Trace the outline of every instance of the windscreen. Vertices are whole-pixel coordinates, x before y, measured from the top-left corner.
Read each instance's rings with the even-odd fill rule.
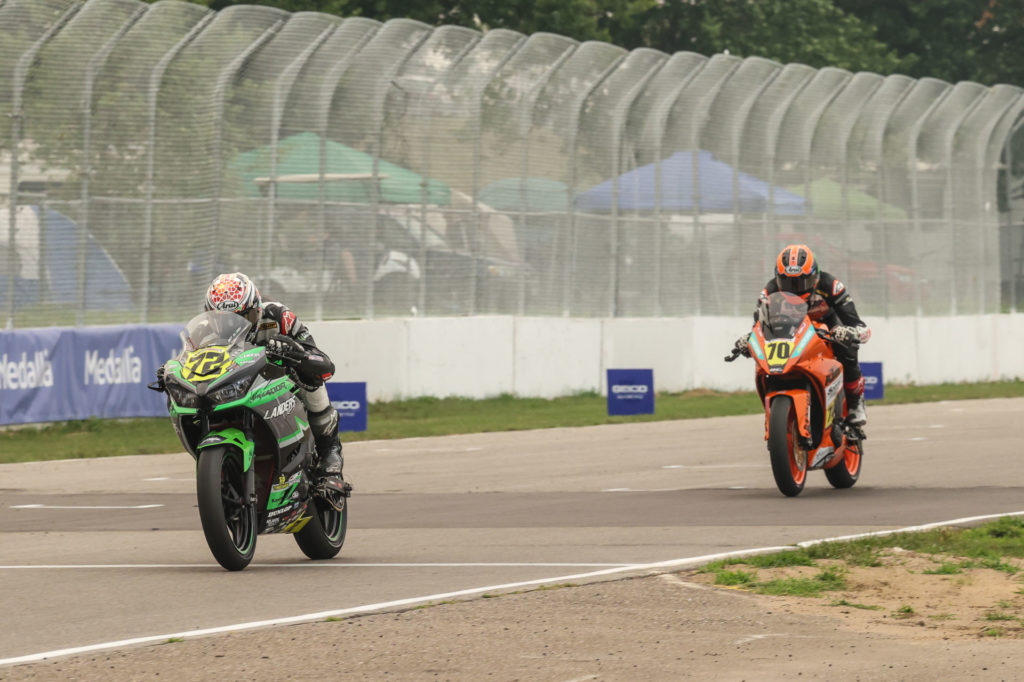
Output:
[[[777,292],[769,295],[767,302],[761,304],[759,318],[762,322],[762,330],[766,339],[793,338],[798,328],[803,322],[807,314],[807,303],[798,296],[782,292]]]
[[[248,321],[233,312],[223,311],[207,311],[196,316],[187,324],[181,335],[184,351],[190,351],[209,346],[240,346],[251,327]]]

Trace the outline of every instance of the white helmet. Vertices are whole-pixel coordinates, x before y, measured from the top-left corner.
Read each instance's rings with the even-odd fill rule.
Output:
[[[220,310],[234,312],[244,317],[255,325],[262,313],[262,300],[258,290],[252,281],[244,274],[237,272],[219,275],[208,288],[205,299],[205,310]]]

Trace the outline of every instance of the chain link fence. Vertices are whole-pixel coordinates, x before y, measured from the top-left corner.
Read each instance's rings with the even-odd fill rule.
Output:
[[[823,267],[847,282],[865,316],[974,314],[1017,310],[1024,292],[1024,90],[1006,84],[993,87],[778,63],[760,58],[633,50],[554,35],[433,27],[403,18],[385,22],[239,5],[217,12],[177,0],[2,0],[0,9],[0,215],[0,304],[7,327],[179,321],[196,312],[208,283],[219,273],[242,270],[254,278],[266,299],[282,300],[308,319],[499,314],[588,317],[749,314],[782,246],[796,241],[811,245]]]

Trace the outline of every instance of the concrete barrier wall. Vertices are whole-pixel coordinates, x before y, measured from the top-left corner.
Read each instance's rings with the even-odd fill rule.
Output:
[[[750,317],[594,319],[484,316],[459,318],[415,318],[374,321],[315,322],[310,325],[317,341],[337,363],[337,381],[367,381],[368,399],[375,401],[427,396],[490,397],[506,393],[526,397],[556,397],[582,392],[605,392],[606,368],[653,368],[656,390],[674,392],[700,388],[723,390],[749,390],[752,386],[753,363],[743,358],[731,364],[722,361],[737,337],[750,328]],[[871,321],[873,338],[860,352],[861,361],[882,361],[885,382],[923,385],[950,382],[991,381],[1024,377],[1024,357],[1019,340],[1024,337],[1024,314],[953,317],[891,318]]]

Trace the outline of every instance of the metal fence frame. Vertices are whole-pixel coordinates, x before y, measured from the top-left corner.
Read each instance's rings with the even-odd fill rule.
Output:
[[[348,206],[328,193],[328,145],[340,144],[369,158],[369,193],[352,234],[364,259],[374,258],[383,226],[383,163],[398,163],[419,177],[419,198],[406,206],[422,234],[406,255],[422,272],[415,281],[415,315],[544,314],[579,316],[743,315],[783,236],[796,231],[829,243],[827,268],[863,289],[864,311],[874,315],[955,315],[1017,310],[1024,277],[1024,191],[1024,116],[1024,90],[1010,85],[987,86],[774,63],[763,58],[631,50],[556,36],[426,25],[401,18],[385,22],[241,6],[171,22],[186,11],[178,0],[54,0],[43,4],[5,0],[0,13],[14,19],[0,26],[0,73],[11,85],[0,97],[12,121],[0,138],[0,172],[8,173],[0,299],[7,327],[64,323],[123,322],[149,322],[188,315],[192,303],[158,305],[161,290],[176,283],[154,265],[169,241],[186,240],[202,254],[190,267],[189,296],[223,263],[261,275],[273,269],[281,219],[294,202],[311,210],[316,234],[350,234],[332,210]],[[144,91],[144,140],[118,139],[114,129],[98,145],[95,128],[110,105],[102,76],[113,53],[151,11],[166,14],[175,42],[151,64]],[[188,125],[160,117],[171,66],[198,52],[201,36],[219,30],[232,57],[202,86],[210,149],[190,147]],[[309,199],[283,199],[279,157],[297,92],[314,93],[307,130],[319,137],[318,183]],[[102,43],[65,40],[66,57],[81,65],[80,98],[32,85],[41,54],[56,38],[76,35],[78,17],[107,21]],[[322,278],[298,296],[307,319],[354,314],[365,319],[392,314],[381,308],[375,263],[361,265],[357,304],[338,309],[331,284]],[[137,240],[139,257],[130,263],[111,258],[133,301],[132,309],[96,310],[91,269],[96,250],[123,239]],[[73,298],[54,303],[50,257],[43,244],[50,209],[72,210],[75,238],[59,266],[73,275]],[[245,196],[231,163],[248,142],[245,125],[268,132],[265,193]],[[258,262],[237,261],[218,239],[226,214],[252,213],[251,249],[263,248]],[[731,208],[714,217],[698,152],[709,150],[730,172]],[[118,195],[96,194],[99,165],[141,159],[139,183]],[[203,191],[179,195],[163,184],[158,147],[172,149]],[[668,203],[665,164],[678,151],[692,151],[687,204]],[[649,251],[642,279],[643,306],[623,307],[624,283],[639,244]],[[267,86],[245,77],[246,70],[270,46],[284,48],[289,60],[271,69]],[[564,194],[564,211],[532,206],[531,183],[539,179]],[[57,110],[76,142],[45,152],[53,141],[37,137]],[[455,188],[472,201],[458,208],[431,206],[429,182]],[[627,172],[650,171],[649,204],[624,195]],[[579,208],[579,197],[597,188],[595,169],[608,184],[608,210]],[[767,185],[764,211],[750,214],[740,201],[752,178]],[[500,259],[486,247],[498,218],[515,231]],[[62,152],[83,160],[60,169],[68,179],[63,185],[36,178],[40,169],[60,162]],[[156,207],[209,206],[198,222],[172,220]],[[800,215],[778,212],[777,202],[786,187],[805,197]],[[456,225],[472,235],[465,248],[431,246],[428,229],[444,244]],[[814,186],[821,179],[839,188],[833,206],[814,205]],[[118,225],[106,204],[136,207],[138,224]],[[517,186],[496,210],[483,201],[502,180]],[[324,274],[334,265],[322,249],[297,266]],[[438,287],[458,288],[459,309],[436,307]],[[44,206],[38,225],[19,224],[19,206]],[[580,288],[600,287],[601,304],[580,304]],[[26,280],[20,254],[25,249],[40,274]],[[9,27],[29,21],[29,32],[2,42]],[[276,43],[292,34],[307,36],[301,44]],[[628,230],[643,228],[643,240],[627,242]],[[543,266],[529,261],[531,249],[546,255]],[[499,298],[491,287],[508,287],[513,295]],[[36,298],[18,299],[33,282]],[[350,107],[357,120],[339,127]],[[401,146],[401,160],[385,156]]]

